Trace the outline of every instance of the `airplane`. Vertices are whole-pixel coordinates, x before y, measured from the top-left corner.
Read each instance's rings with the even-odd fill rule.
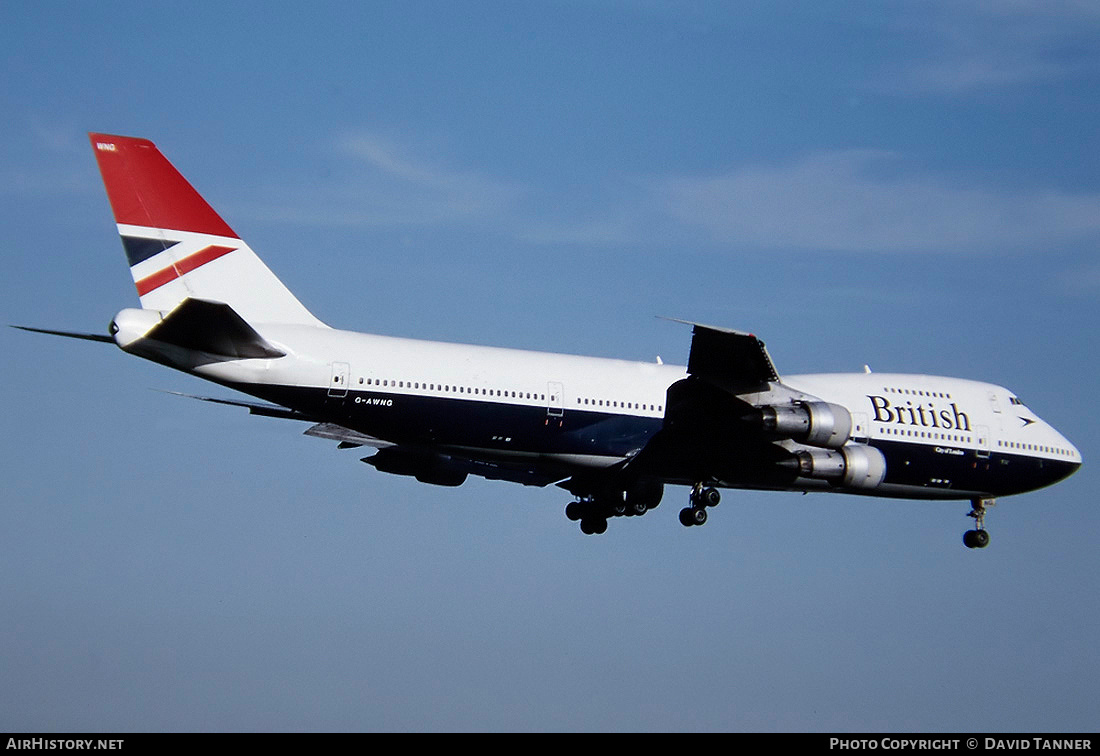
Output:
[[[196,396],[192,398],[249,409],[251,414],[309,422],[308,435],[338,442],[340,448],[373,448],[362,461],[377,469],[441,486],[460,486],[470,475],[534,486],[557,485],[573,496],[564,513],[588,535],[606,532],[609,518],[643,515],[659,504],[668,485],[689,486],[688,504],[678,514],[683,526],[702,526],[726,489],[843,493],[908,499],[969,501],[974,526],[962,536],[967,548],[985,548],[990,541],[983,519],[996,498],[1036,490],[1067,478],[1083,463],[1079,451],[1009,390],[998,385],[955,378],[874,372],[780,376],[761,340],[751,333],[682,320],[693,329],[688,364],[679,366],[426,341],[337,330],[322,322],[303,305],[149,140],[91,132],[90,139],[142,307],[121,309],[105,335],[16,326],[25,330],[115,344],[127,353],[197,376],[261,401]]]

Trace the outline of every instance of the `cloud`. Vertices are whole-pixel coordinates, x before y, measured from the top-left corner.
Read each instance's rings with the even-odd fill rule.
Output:
[[[906,62],[888,68],[876,81],[878,88],[895,93],[960,95],[1063,79],[1083,70],[1095,70],[1100,64],[1093,41],[1100,28],[1100,7],[1091,2],[1037,2],[1030,0],[1007,0],[1000,2],[950,0],[921,6],[918,12],[891,22],[893,29],[902,39],[909,38],[921,51],[909,56]]]
[[[827,251],[902,252],[978,252],[1001,251],[1060,243],[1100,233],[1100,195],[1073,195],[1054,190],[1007,192],[989,188],[962,186],[948,179],[907,169],[899,156],[877,150],[822,151],[782,165],[744,167],[716,177],[671,179],[654,190],[667,215],[685,228],[698,230],[714,243],[732,247],[781,248]]]
[[[564,184],[539,176],[526,183],[502,180],[485,171],[451,167],[447,159],[427,159],[416,149],[372,133],[361,133],[332,140],[336,169],[308,190],[294,189],[292,201],[265,203],[260,216],[311,224],[464,230],[529,245],[604,248],[696,247],[727,254],[749,249],[831,252],[968,254],[1043,249],[1100,236],[1100,194],[1072,193],[1056,189],[1005,189],[924,170],[900,154],[873,150],[825,150],[781,162],[740,166],[711,176],[573,176]]]
[[[410,223],[433,224],[483,218],[504,212],[518,201],[523,193],[522,187],[469,170],[454,169],[411,153],[408,148],[376,134],[365,132],[339,138],[337,145],[339,153],[349,157],[368,170],[354,173],[355,192],[362,198],[360,218],[372,218],[374,223],[400,225]]]
[[[372,132],[363,131],[331,138],[325,145],[327,167],[293,185],[266,186],[263,190],[265,197],[240,203],[250,216],[259,220],[330,226],[368,226],[384,228],[429,227],[444,225],[480,225],[490,218],[509,216],[524,194],[523,187],[475,171],[450,168],[441,161],[427,158],[406,144]]]
[[[533,245],[605,246],[630,242],[637,238],[635,210],[628,206],[620,211],[608,207],[626,197],[637,198],[641,191],[638,182],[626,182],[621,186],[607,186],[605,179],[584,181],[582,186],[558,187],[500,179],[484,171],[452,166],[450,158],[426,156],[435,151],[412,139],[394,139],[374,132],[362,131],[332,139],[330,155],[336,167],[307,190],[267,190],[292,197],[252,203],[249,213],[254,218],[322,225],[369,226],[388,228],[460,227],[476,229],[476,233],[491,235]]]

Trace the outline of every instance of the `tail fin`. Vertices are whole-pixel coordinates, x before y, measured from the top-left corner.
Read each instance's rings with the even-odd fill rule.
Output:
[[[93,133],[89,135],[143,308],[169,312],[187,298],[226,303],[249,323],[287,323],[323,326],[296,298],[159,151],[151,141],[136,138]]]

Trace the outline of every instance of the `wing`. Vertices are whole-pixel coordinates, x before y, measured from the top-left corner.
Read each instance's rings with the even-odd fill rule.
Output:
[[[754,335],[739,331],[680,320],[673,321],[693,326],[693,335],[687,370],[690,375],[727,387],[739,393],[755,390],[766,390],[769,384],[780,380],[763,341]]]
[[[217,404],[247,408],[252,415],[304,421],[315,423],[304,431],[305,435],[338,442],[340,449],[371,447],[378,449],[377,453],[361,460],[382,472],[413,476],[422,482],[448,486],[460,485],[469,474],[492,480],[502,480],[534,486],[545,486],[567,477],[567,471],[543,462],[536,464],[519,459],[484,460],[463,455],[461,450],[440,451],[411,445],[397,445],[283,406],[267,403],[192,395],[178,392],[164,392],[174,395]]]
[[[757,424],[756,397],[762,394],[772,394],[780,386],[779,377],[763,342],[754,335],[734,330],[693,323],[693,336],[687,369],[688,377],[673,384],[667,391],[664,430],[706,439],[710,444],[726,437],[742,439],[745,435],[743,426]]]
[[[171,391],[164,391],[163,393],[211,403],[247,408],[252,415],[307,421],[318,422],[319,419],[305,413],[279,405],[260,402],[253,402],[201,396]]]
[[[788,452],[773,443],[775,439],[762,431],[760,403],[762,396],[772,400],[787,393],[763,342],[753,334],[685,321],[678,321],[694,326],[686,378],[671,385],[667,392],[663,427],[642,450],[623,467],[622,473],[631,476],[650,475],[689,484],[701,481],[750,482],[767,486],[779,468],[776,463],[789,456]]]
[[[339,449],[355,448],[366,446],[371,446],[377,448],[384,448],[393,446],[393,444],[333,423],[324,422],[315,424],[305,431],[305,435],[330,440],[339,441]]]

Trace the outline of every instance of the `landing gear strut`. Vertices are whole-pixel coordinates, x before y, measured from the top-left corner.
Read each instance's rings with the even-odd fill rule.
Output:
[[[690,496],[690,506],[681,510],[679,514],[679,521],[686,527],[704,524],[707,520],[706,508],[717,506],[721,498],[719,491],[714,488],[704,488],[702,483],[697,483],[693,486]]]
[[[971,500],[972,510],[966,515],[975,519],[975,529],[966,531],[963,537],[963,544],[969,548],[984,548],[988,545],[990,538],[988,533],[984,528],[984,517],[986,513],[986,505],[991,506],[996,502],[992,499],[984,499],[976,498]]]

